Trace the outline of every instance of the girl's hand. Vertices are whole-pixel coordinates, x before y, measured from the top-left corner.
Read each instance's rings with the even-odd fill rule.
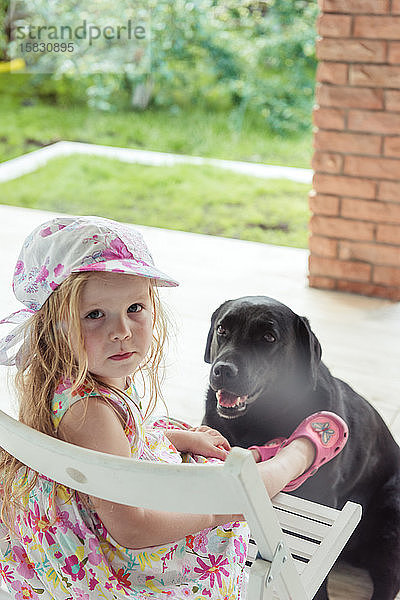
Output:
[[[198,434],[197,442],[199,443],[199,451],[192,451],[193,453],[201,455],[205,457],[215,457],[224,460],[231,449],[230,445],[226,438],[218,431],[207,426],[203,425],[190,430],[197,434]]]
[[[188,430],[177,430],[171,429],[166,431],[166,435],[179,452],[188,452],[210,458],[217,458],[224,461],[231,448],[229,443],[218,431],[205,426],[202,426]]]

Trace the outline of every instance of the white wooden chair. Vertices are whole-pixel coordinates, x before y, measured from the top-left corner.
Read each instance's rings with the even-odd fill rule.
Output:
[[[111,501],[158,510],[178,512],[224,514],[244,513],[262,558],[256,558],[250,569],[248,600],[290,599],[307,600],[313,598],[360,519],[362,507],[349,501],[340,511],[284,494],[279,494],[271,504],[250,452],[240,448],[233,448],[224,464],[185,464],[181,465],[145,462],[92,451],[55,439],[26,426],[0,410],[0,446],[33,469],[67,486]],[[157,493],[163,484],[172,492],[164,495]]]

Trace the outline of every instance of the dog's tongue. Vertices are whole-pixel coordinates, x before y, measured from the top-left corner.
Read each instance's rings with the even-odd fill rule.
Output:
[[[240,404],[246,400],[248,396],[247,395],[243,396],[237,396],[231,393],[221,389],[216,392],[216,395],[219,405],[225,407],[232,407],[236,406]]]

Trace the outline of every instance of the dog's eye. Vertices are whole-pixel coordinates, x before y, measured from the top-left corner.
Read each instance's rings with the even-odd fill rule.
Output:
[[[273,333],[267,332],[263,337],[267,342],[272,343],[276,341],[276,337],[272,334]]]
[[[217,334],[220,335],[226,335],[227,332],[225,328],[221,325],[220,324],[217,328]]]

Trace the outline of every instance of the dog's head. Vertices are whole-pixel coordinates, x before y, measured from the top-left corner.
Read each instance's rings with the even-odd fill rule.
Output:
[[[212,364],[210,374],[210,386],[216,392],[217,411],[220,416],[229,419],[238,417],[246,413],[247,409],[261,397],[273,397],[277,399],[297,391],[303,395],[305,391],[315,388],[318,368],[321,358],[321,347],[306,318],[298,316],[285,305],[271,298],[263,296],[249,296],[225,302],[213,313],[204,357],[206,362]]]

